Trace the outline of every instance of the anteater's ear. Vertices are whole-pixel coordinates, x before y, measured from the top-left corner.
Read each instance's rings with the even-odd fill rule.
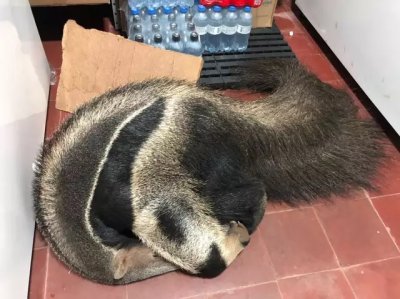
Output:
[[[116,280],[120,279],[124,277],[128,271],[129,266],[128,263],[128,251],[120,248],[114,257],[113,264],[113,275]]]

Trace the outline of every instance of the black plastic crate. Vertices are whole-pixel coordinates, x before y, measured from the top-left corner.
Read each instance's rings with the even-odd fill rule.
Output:
[[[268,58],[275,58],[279,57],[284,58],[294,58],[295,56],[291,49],[281,34],[278,28],[275,25],[270,28],[253,28],[250,35],[248,48],[243,52],[208,54],[203,54],[204,63],[202,71],[200,76],[199,83],[206,86],[216,88],[228,88],[233,86],[239,82],[237,68],[251,60],[258,60]]]

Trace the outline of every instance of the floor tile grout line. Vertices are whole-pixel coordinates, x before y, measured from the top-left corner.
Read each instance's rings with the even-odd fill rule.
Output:
[[[262,247],[268,255],[270,262],[275,281],[277,280],[278,274],[276,268],[276,266],[274,264],[267,246],[264,241],[264,238],[261,238],[260,242]],[[257,229],[259,230],[261,235],[262,235],[263,231],[262,227],[259,226]],[[266,216],[265,214],[264,216]]]
[[[46,249],[46,264],[45,268],[46,268],[44,284],[44,290],[43,295],[44,295],[43,299],[47,298],[47,294],[48,278],[49,266],[49,262],[50,250],[48,246]]]
[[[370,197],[369,196],[368,192],[365,191],[367,198],[369,202],[372,207],[372,208],[376,214],[379,220],[383,226],[385,230],[388,234],[391,240],[396,248],[398,253],[400,254],[400,249],[396,242],[396,239],[392,236],[391,232],[387,227],[380,215],[376,209]]]
[[[371,199],[379,199],[381,198],[393,196],[400,195],[400,193],[391,193],[383,195],[372,196],[366,191],[364,191],[368,194],[366,195]]]
[[[313,206],[313,211],[316,218],[324,234],[333,253],[337,264],[340,270],[339,270],[342,274],[355,299],[359,298],[358,297],[354,289],[344,271],[342,267],[341,266],[339,259],[335,250],[333,246],[325,228],[315,208]]]
[[[277,278],[277,281],[289,279],[299,277],[328,272],[333,271],[347,270],[353,268],[381,262],[388,261],[396,259],[400,259],[400,256],[394,256],[392,257],[374,260],[356,264],[345,266],[341,266],[334,268],[321,270],[319,271],[309,272],[298,274],[289,275]]]
[[[227,292],[239,290],[243,290],[248,288],[255,287],[268,284],[271,283],[276,283],[277,285],[277,279],[269,281],[259,283],[251,284],[243,286],[235,287],[222,290],[215,291],[201,294],[193,295],[184,297],[180,297],[180,299],[192,299],[202,296],[207,296],[225,293]]]
[[[316,218],[317,222],[318,222],[325,237],[331,249],[335,259],[337,266],[340,267],[341,265],[338,257],[331,242],[324,226],[314,207],[313,208],[313,212]]]
[[[48,245],[44,245],[37,247],[33,247],[33,251],[36,250],[38,250],[43,249],[48,247]]]
[[[311,272],[304,273],[298,274],[289,275],[281,277],[277,279],[278,281],[283,280],[284,280],[301,277],[310,275],[323,273],[340,270],[340,267],[335,267],[337,268],[333,268],[327,269]]]
[[[279,284],[279,282],[280,281],[276,280],[276,284],[277,286],[278,292],[281,298],[282,299],[284,298],[281,288]]]
[[[375,260],[361,263],[352,265],[344,266],[340,267],[343,268],[345,270],[351,269],[356,267],[365,266],[376,263],[398,259],[400,259],[400,256],[395,256],[391,257]]]
[[[274,211],[270,212],[266,212],[265,215],[265,216],[269,215],[282,213],[287,212],[291,212],[300,210],[309,209],[313,208],[313,206],[305,206],[301,207],[291,208],[290,209]]]

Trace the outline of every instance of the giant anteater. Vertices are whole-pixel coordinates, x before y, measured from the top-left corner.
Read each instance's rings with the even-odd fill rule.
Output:
[[[264,214],[266,200],[291,204],[344,193],[354,188],[370,188],[382,155],[381,134],[372,121],[357,119],[357,109],[347,94],[323,83],[292,59],[273,59],[257,62],[242,70],[241,87],[270,94],[252,102],[234,101],[217,92],[208,90],[186,82],[163,79],[151,80],[118,88],[96,98],[78,109],[45,144],[38,160],[34,183],[35,207],[38,227],[56,255],[74,271],[89,279],[106,284],[124,284],[179,269],[189,273],[205,277],[213,277],[222,272],[245,247]]]

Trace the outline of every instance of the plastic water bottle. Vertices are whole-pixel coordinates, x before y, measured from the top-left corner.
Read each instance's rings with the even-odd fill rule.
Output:
[[[190,23],[193,22],[193,17],[194,17],[193,13],[192,13],[189,11],[188,11],[185,16],[185,21],[186,23]]]
[[[148,10],[150,17],[150,23],[152,23],[150,24],[159,23],[159,16],[157,14],[157,10],[154,8],[149,8]]]
[[[181,39],[181,35],[179,33],[175,32],[174,34],[173,32],[171,39],[168,44],[167,47],[167,49],[179,52],[183,52],[184,47]]]
[[[153,37],[157,34],[158,34],[162,35],[160,25],[157,23],[153,23],[151,28],[151,32],[149,32],[148,37],[149,35],[148,43],[152,42],[150,41],[151,37]]]
[[[142,25],[140,24],[136,24],[132,26],[129,31],[129,39],[134,40],[134,37],[138,34],[144,35],[143,34],[142,29]]]
[[[160,25],[164,28],[166,28],[169,23],[169,18],[171,14],[172,16],[173,11],[171,7],[167,6],[164,6],[163,9],[163,11],[160,18]]]
[[[208,37],[208,44],[205,45],[207,50],[210,52],[217,52],[222,50],[221,36],[222,26],[222,10],[220,6],[213,6],[213,11],[210,17],[208,24],[208,28],[207,33]]]
[[[165,44],[164,46],[163,38],[161,34],[158,33],[154,35],[152,39],[150,44],[155,47],[163,49],[165,49]]]
[[[204,48],[200,40],[198,33],[194,32],[193,31],[190,35],[188,40],[185,45],[185,53],[197,56],[201,56],[203,52]]]
[[[140,10],[136,8],[131,8],[129,18],[129,19],[128,37],[132,40],[134,36],[133,27],[138,24],[141,24],[141,19]]]
[[[166,42],[167,43],[169,43],[173,33],[179,33],[178,29],[178,25],[175,23],[170,23],[168,28],[163,32],[163,35],[167,37]]]
[[[140,12],[142,18],[142,22],[146,20],[147,14],[147,7],[143,6],[145,7],[141,7]]]
[[[243,51],[247,49],[249,37],[250,35],[252,24],[252,17],[251,8],[247,5],[239,15],[237,28],[236,41],[238,48],[239,51]]]
[[[136,34],[134,37],[134,41],[142,43],[144,42],[144,38],[142,34]]]
[[[225,16],[222,28],[222,44],[223,50],[228,52],[233,50],[237,50],[238,48],[236,41],[236,35],[238,19],[237,9],[233,6],[229,6],[229,7],[225,15]]]
[[[158,17],[156,8],[150,7],[148,8],[147,9],[147,14],[145,19],[143,23],[144,28],[151,28],[152,23],[158,23]]]
[[[179,8],[179,12],[176,17],[176,21],[179,27],[183,28],[184,26],[185,21],[185,17],[189,10],[190,9],[186,6],[180,6]]]
[[[185,27],[183,31],[182,29],[182,33],[183,41],[185,43],[188,41],[189,37],[192,32],[195,32],[195,27],[194,23],[186,23],[186,29]]]
[[[208,36],[207,33],[208,21],[208,17],[206,11],[206,7],[202,5],[198,5],[197,8],[197,12],[194,17],[193,21],[195,25],[196,32],[197,32],[200,38],[200,40],[203,45],[207,45],[208,43],[208,39],[207,41]]]

